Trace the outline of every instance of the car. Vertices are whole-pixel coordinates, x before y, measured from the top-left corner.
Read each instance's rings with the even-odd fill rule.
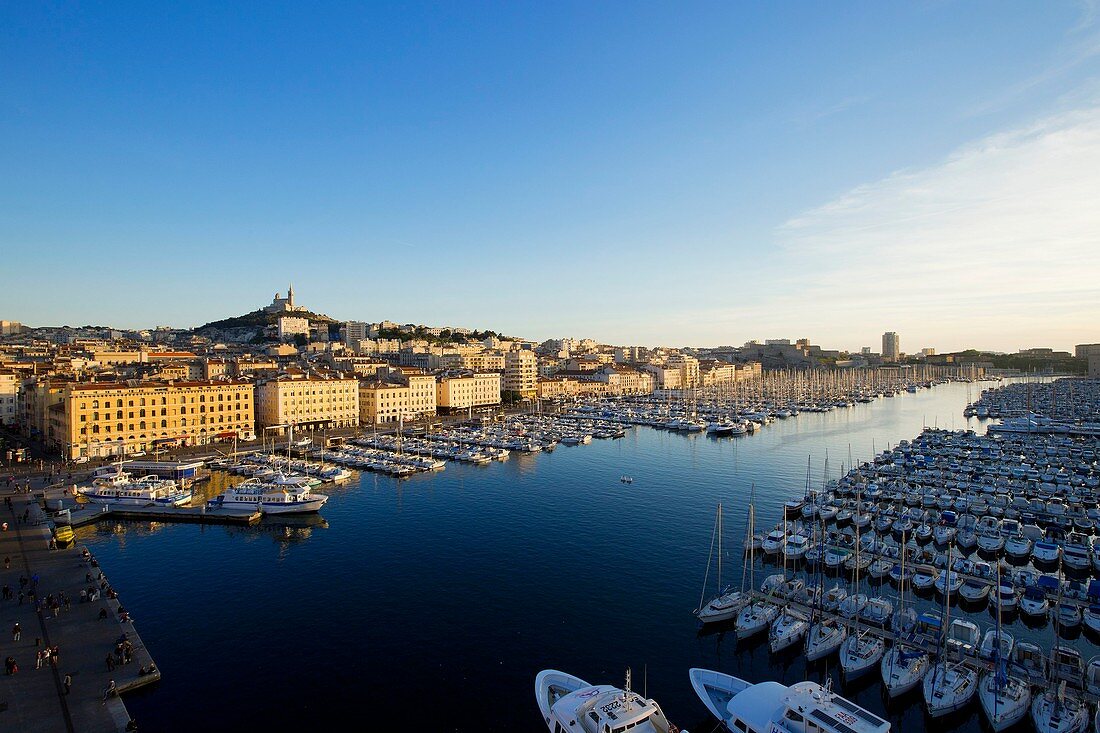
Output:
[[[90,457],[81,455],[75,458],[72,462],[79,464],[87,463]]]
[[[135,451],[130,454],[131,456],[136,457],[145,456],[147,452],[143,451]]]

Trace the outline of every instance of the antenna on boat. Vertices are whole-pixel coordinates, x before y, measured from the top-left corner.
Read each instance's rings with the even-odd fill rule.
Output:
[[[623,699],[626,706],[629,710],[630,704],[630,698],[629,694],[631,690],[631,668],[627,666],[625,676],[625,685],[623,693]]]

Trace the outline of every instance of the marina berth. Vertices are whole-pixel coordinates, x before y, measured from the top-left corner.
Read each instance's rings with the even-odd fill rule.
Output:
[[[810,729],[827,733],[887,733],[891,728],[889,723],[819,684],[807,681],[788,686],[775,682],[752,683],[717,671],[696,668],[690,670],[689,677],[696,694],[713,716],[722,722],[727,730],[745,733],[804,733]]]

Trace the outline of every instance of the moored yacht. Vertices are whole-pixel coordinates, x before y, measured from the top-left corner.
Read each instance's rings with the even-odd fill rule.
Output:
[[[630,690],[630,674],[628,669],[625,690],[609,685],[592,685],[574,676],[555,670],[544,670],[536,676],[535,687],[536,699],[544,721],[551,733],[566,731],[573,733],[617,733],[628,729],[642,733],[673,733],[678,729],[669,722],[655,701],[644,697]]]
[[[251,479],[229,488],[207,503],[212,508],[224,508],[250,509],[266,514],[293,514],[318,512],[328,499],[328,495],[312,494],[310,487],[267,483]]]
[[[123,474],[123,478],[114,477],[108,480],[95,482],[92,486],[78,489],[78,493],[90,502],[98,504],[116,504],[142,506],[148,505],[177,506],[185,504],[191,500],[194,492],[190,489],[184,489],[173,480],[151,475],[134,480]]]
[[[806,681],[787,686],[771,681],[754,684],[719,672],[696,668],[689,671],[692,687],[708,710],[730,730],[745,733],[802,733],[808,730],[808,724],[825,733],[886,733],[891,729],[888,722],[814,682]]]

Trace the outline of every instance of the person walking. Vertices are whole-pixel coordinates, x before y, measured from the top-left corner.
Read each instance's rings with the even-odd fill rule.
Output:
[[[105,704],[108,699],[118,693],[117,692],[115,682],[112,678],[107,685],[104,690],[103,696],[101,704]]]
[[[21,628],[20,623],[16,622],[13,627],[12,631],[13,641],[16,642],[20,641],[21,637]]]
[[[71,690],[72,682],[72,678],[71,674],[66,674],[63,681],[64,691],[64,695],[69,695]]]
[[[115,665],[114,656],[110,653],[108,653],[106,659],[106,664],[108,672],[114,671]]]

